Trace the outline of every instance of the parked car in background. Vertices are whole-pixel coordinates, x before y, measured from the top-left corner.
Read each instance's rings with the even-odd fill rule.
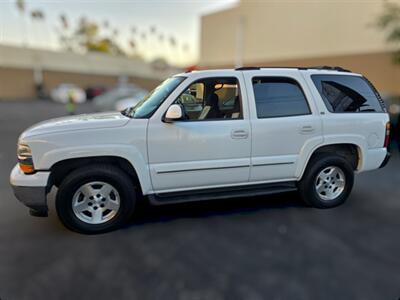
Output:
[[[131,97],[126,98],[119,100],[115,103],[115,107],[114,107],[116,111],[121,111],[125,109],[133,107],[149,93],[144,91],[142,92],[140,92],[135,95]]]
[[[125,84],[121,84],[105,93],[101,95],[94,98],[93,100],[95,107],[96,111],[106,111],[115,110],[115,106],[117,101],[131,97],[135,97],[137,95],[143,95],[149,92],[133,84]]]
[[[107,89],[103,86],[91,86],[85,89],[86,94],[87,100],[91,100],[96,97],[100,95],[105,93]]]
[[[70,97],[73,97],[75,103],[82,103],[86,101],[86,94],[84,90],[77,86],[73,84],[64,83],[59,85],[54,89],[51,92],[50,96],[53,101],[65,104],[69,101]]]

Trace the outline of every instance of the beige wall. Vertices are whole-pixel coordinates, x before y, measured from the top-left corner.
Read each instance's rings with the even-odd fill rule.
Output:
[[[267,1],[242,0],[235,8],[203,16],[201,22],[201,36],[200,65],[210,65],[233,64],[237,53],[243,53],[243,62],[247,64],[259,61],[292,59],[298,57],[306,58],[308,57],[376,52],[389,50],[384,40],[384,34],[372,25],[382,10],[384,1],[363,1],[321,0],[307,1],[303,0],[293,1],[282,0],[278,1],[271,0]],[[242,35],[237,29],[242,25]],[[391,2],[400,2],[400,0],[395,0]]]
[[[43,78],[45,87],[48,91],[54,88],[58,85],[62,83],[71,83],[81,87],[85,89],[90,86],[96,85],[103,86],[110,88],[114,86],[118,83],[118,77],[114,76],[101,75],[91,74],[86,74],[66,72],[48,71],[43,71]],[[160,82],[159,80],[155,80],[131,76],[129,78],[129,82],[133,83],[145,89],[150,90],[157,86]]]
[[[167,67],[163,69],[156,68],[151,64],[139,59],[95,53],[90,53],[83,55],[67,52],[60,52],[44,50],[25,48],[7,45],[0,45],[0,99],[33,99],[36,95],[35,93],[34,74],[42,74],[44,86],[47,93],[56,86],[62,83],[72,83],[84,88],[95,85],[100,85],[108,87],[112,87],[117,83],[120,76],[127,77],[131,83],[134,83],[141,87],[149,90],[154,88],[158,83],[173,74],[182,72],[181,70],[173,67]],[[38,81],[40,76],[35,76]]]
[[[33,76],[33,71],[28,69],[24,69],[6,68],[0,67],[0,99],[4,98],[5,99],[26,98],[30,98],[35,94]]]
[[[6,68],[0,68],[0,100],[9,100],[36,99],[36,94],[33,73],[33,71],[28,69]],[[62,83],[72,83],[85,89],[90,86],[98,85],[110,88],[114,86],[118,83],[118,77],[116,76],[89,74],[85,74],[68,72],[50,71],[43,71],[43,81],[46,93],[48,93],[57,86]],[[159,80],[129,76],[129,82],[133,83],[143,88],[150,90],[157,86],[161,82]]]
[[[201,20],[201,31],[200,68],[230,68],[235,66],[235,62],[242,61],[242,65],[249,66],[313,66],[324,65],[341,66],[366,75],[377,87],[381,92],[388,93],[400,94],[400,66],[393,64],[391,54],[392,49],[386,44],[384,33],[378,30],[373,24],[382,10],[384,1],[376,0],[345,0],[270,0],[266,1],[248,0],[242,0],[233,8],[203,16]],[[396,2],[400,4],[400,0],[391,0]]]
[[[202,17],[201,21],[200,48],[201,57],[199,62],[201,66],[211,65],[232,64],[234,63],[235,54],[236,48],[235,31],[237,27],[238,11],[236,8],[231,9],[208,15]]]
[[[372,82],[381,93],[397,95],[400,95],[400,65],[393,64],[392,53],[388,52],[377,52],[375,53],[349,55],[327,56],[311,58],[295,59],[271,61],[259,61],[252,64],[246,64],[246,66],[258,66],[271,67],[275,66],[288,67],[296,66],[300,67],[321,66],[325,65],[332,66],[339,66],[364,75]],[[230,68],[234,67],[233,64],[226,64],[222,65],[205,66],[205,68]]]

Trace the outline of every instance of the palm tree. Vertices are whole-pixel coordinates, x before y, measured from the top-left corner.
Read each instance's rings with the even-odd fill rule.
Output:
[[[129,40],[129,46],[132,52],[132,56],[134,57],[138,55],[137,50],[136,43],[134,39],[130,39],[132,40]]]
[[[169,42],[171,53],[172,55],[170,56],[171,60],[170,59],[171,63],[175,63],[177,59],[176,60],[177,53],[179,57],[179,55],[176,50],[177,45],[177,41],[175,37],[171,35],[169,38]]]
[[[62,13],[59,16],[59,20],[61,24],[61,29],[59,32],[57,29],[58,36],[59,34],[59,40],[62,48],[66,49],[64,50],[72,51],[73,49],[71,42],[71,38],[69,36],[69,22],[67,17],[66,14]]]
[[[16,7],[20,14],[20,17],[22,20],[21,24],[22,28],[22,45],[25,47],[29,46],[28,45],[28,39],[26,22],[25,15],[26,5],[24,0],[16,0]]]
[[[32,25],[36,22],[37,22],[37,25],[41,22],[43,23],[44,19],[44,14],[41,10],[35,9],[37,10],[32,10],[30,13],[31,18],[32,22]],[[36,36],[35,39],[36,40],[38,41],[38,44],[40,44],[39,42],[40,36]],[[37,27],[36,28],[35,32],[36,30],[38,34],[37,26],[32,26],[33,27]],[[40,32],[40,31],[43,32],[43,30],[38,31]]]
[[[186,43],[185,42],[182,46],[183,57],[188,54],[190,49],[188,44]],[[184,59],[183,63],[185,61],[185,57]]]
[[[158,54],[159,49],[157,46],[157,28],[155,25],[151,25],[149,29],[149,40],[150,46],[152,51],[151,52],[153,56],[152,58],[159,55]]]

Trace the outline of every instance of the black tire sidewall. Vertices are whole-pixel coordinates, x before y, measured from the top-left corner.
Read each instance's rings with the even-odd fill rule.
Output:
[[[350,163],[345,159],[347,158],[337,155],[320,155],[311,161],[299,185],[299,190],[302,197],[305,202],[310,205],[319,208],[328,208],[335,207],[344,203],[348,197],[352,189],[354,182],[354,172]],[[334,166],[340,168],[344,174],[345,178],[345,186],[343,192],[338,197],[333,200],[323,200],[318,194],[315,188],[315,182],[316,178],[322,170],[330,166]]]
[[[113,230],[123,225],[133,212],[136,198],[135,195],[135,189],[128,176],[122,171],[112,166],[89,166],[89,167],[77,169],[68,175],[61,184],[57,193],[56,200],[56,208],[59,218],[66,227],[74,231],[88,234],[101,233]],[[87,183],[95,181],[102,181],[110,184],[118,191],[120,198],[120,207],[116,215],[110,221],[100,224],[89,224],[84,222],[75,216],[72,207],[72,199],[78,188]]]

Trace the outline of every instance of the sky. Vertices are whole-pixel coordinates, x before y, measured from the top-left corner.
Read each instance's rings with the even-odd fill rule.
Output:
[[[60,50],[58,34],[62,29],[60,15],[65,14],[69,22],[70,26],[76,24],[81,17],[103,24],[106,19],[109,23],[110,27],[118,30],[118,39],[121,45],[133,54],[133,50],[129,46],[129,41],[133,39],[135,43],[136,51],[142,55],[147,61],[163,55],[169,62],[180,65],[188,65],[195,64],[199,55],[200,17],[205,14],[235,5],[238,0],[134,0],[48,0],[35,0],[25,1],[26,9],[24,15],[18,11],[15,0],[0,0],[0,44],[11,44],[37,48],[49,48],[55,50]],[[156,26],[156,31],[167,37],[174,36],[178,46],[174,47],[167,41],[161,42],[154,36],[150,38],[149,31],[152,26]],[[38,9],[42,10],[46,18],[42,21],[33,21],[29,16],[31,11]],[[104,34],[110,33],[111,29],[102,28]],[[142,32],[146,32],[146,40],[140,38]],[[136,27],[138,33],[133,34],[131,28]],[[183,49],[186,44],[187,50]]]

